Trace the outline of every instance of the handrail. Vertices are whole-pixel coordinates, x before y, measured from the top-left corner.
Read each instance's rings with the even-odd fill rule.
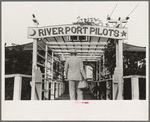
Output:
[[[26,77],[31,78],[33,76],[29,75],[19,74],[9,74],[5,75],[5,78],[11,78],[17,76]]]
[[[40,44],[36,44],[43,50],[46,51]]]
[[[40,54],[37,52],[37,55],[44,59],[45,61],[45,57]]]
[[[131,77],[138,78],[146,78],[146,76],[142,75],[130,75],[128,76],[123,76],[123,78],[133,78]]]
[[[102,82],[110,80],[113,80],[113,78],[108,78],[110,79],[105,79],[98,81],[87,81],[90,82]]]
[[[52,58],[52,57],[48,52],[49,57]]]
[[[38,62],[37,61],[37,65],[41,65],[39,66],[45,67],[45,65]]]

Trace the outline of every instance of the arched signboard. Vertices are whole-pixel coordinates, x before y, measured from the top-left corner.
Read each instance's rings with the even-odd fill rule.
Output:
[[[29,27],[28,30],[28,37],[29,39],[38,38],[42,38],[58,36],[63,36],[76,35],[93,36],[104,37],[108,38],[121,39],[127,39],[128,37],[128,33],[127,28],[116,28],[108,27],[98,26],[94,26],[82,25],[84,26],[76,25],[61,25],[59,26],[55,26],[39,27]]]

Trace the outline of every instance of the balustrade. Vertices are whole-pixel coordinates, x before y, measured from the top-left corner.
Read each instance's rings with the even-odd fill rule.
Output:
[[[11,74],[9,75],[5,75],[5,79],[8,78],[14,78],[14,82],[13,95],[13,100],[21,100],[21,96],[22,86],[22,77],[29,78],[31,78],[31,76],[29,75],[15,74]],[[5,93],[6,95],[6,90]]]
[[[146,99],[146,76],[132,75],[128,76],[124,76],[123,79],[124,77],[124,99],[131,99],[133,100]]]
[[[13,96],[12,100],[22,100],[21,98],[22,90],[24,86],[22,86],[23,77],[24,78],[30,78],[30,80],[27,80],[29,81],[24,83],[27,84],[31,84],[29,85],[28,86],[28,87],[32,87],[30,85],[32,85],[30,81],[31,81],[31,76],[31,75],[15,74],[11,74],[9,75],[5,75],[5,79],[11,78],[15,78],[14,79],[12,82],[14,81],[13,89],[12,93],[13,91]],[[51,95],[51,100],[55,100],[54,99],[59,97],[60,96],[64,93],[64,88],[65,90],[64,85],[65,84],[61,81],[56,81],[58,80],[53,81],[49,80],[48,84],[50,81],[51,85],[51,89],[50,87],[51,91],[51,93],[50,97]],[[8,93],[10,91],[6,91],[8,89],[5,89],[5,99],[6,101],[6,92]],[[40,94],[42,95],[42,91],[45,91],[45,89],[43,89]],[[31,88],[30,90],[30,95],[31,93]],[[6,80],[4,81],[6,82]],[[4,84],[6,85],[6,83]],[[55,84],[56,82],[56,86]],[[29,100],[28,98],[27,100]],[[10,101],[10,98],[9,99]],[[25,101],[25,98],[24,99]],[[30,99],[31,101],[31,98]]]
[[[123,79],[124,83],[123,81],[123,96],[124,100],[128,99],[129,100],[137,100],[146,99],[146,77],[144,76],[134,75],[130,75],[132,76],[124,76]],[[91,87],[93,87],[93,89],[90,89],[91,93],[98,99],[105,100],[116,100],[116,96],[118,88],[118,84],[115,80],[115,83],[113,78],[109,78],[111,79],[104,79],[100,81],[91,81],[91,84],[95,84]]]

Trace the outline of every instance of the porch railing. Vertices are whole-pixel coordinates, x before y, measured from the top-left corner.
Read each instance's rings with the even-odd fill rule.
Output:
[[[13,85],[13,98],[11,99],[16,100],[21,100],[21,96],[22,86],[22,79],[23,77],[28,78],[32,79],[31,78],[31,76],[30,75],[16,74],[8,74],[10,75],[5,75],[5,100],[7,96],[6,95],[6,91],[7,93],[6,88],[6,79],[11,78],[12,78],[14,79],[9,81],[14,82]],[[31,81],[30,79],[29,83]]]
[[[123,96],[124,100],[145,100],[146,98],[146,76],[135,75],[131,75],[129,76],[124,76],[123,79],[124,79],[123,86]],[[92,81],[92,84],[94,84],[93,89],[90,89],[91,93],[98,99],[105,100],[112,100],[114,99],[115,101],[114,91],[117,90],[113,87],[116,85],[116,82],[113,82],[113,78],[109,78],[111,79],[104,79],[100,81]]]
[[[122,77],[124,78],[124,99],[140,100],[145,100],[146,98],[146,76],[134,75],[129,75],[131,76],[126,76]]]
[[[146,77],[144,76],[133,75],[129,76],[124,76],[123,79],[124,79],[123,96],[125,100],[145,100],[146,98]],[[98,99],[105,100],[112,100],[114,99],[113,94],[113,78],[109,78],[111,79],[106,79],[99,81],[92,81],[91,84],[91,88],[90,90],[93,95]],[[21,94],[23,86],[22,85],[23,78],[29,78],[29,80],[25,82],[29,84],[30,84],[31,78],[31,76],[30,75],[16,74],[12,74],[8,75],[5,75],[5,83],[7,78],[13,78],[13,81],[11,80],[13,83],[14,81],[13,90],[13,100],[21,100]],[[51,91],[51,96],[52,94],[54,95],[54,99],[57,98],[63,94],[65,90],[65,86],[64,82],[59,81],[55,80],[53,81],[55,82],[50,82],[53,84],[50,89]],[[5,87],[5,100],[6,98],[6,85]],[[31,91],[30,92],[31,94]]]
[[[25,97],[23,100],[31,100],[31,87],[30,84],[31,79],[31,75],[15,74],[8,74],[10,75],[5,75],[5,101],[6,100],[22,100],[21,97],[22,99],[22,90],[24,86],[22,86],[23,84],[23,78],[29,78],[29,80],[25,81],[26,82],[24,83],[29,85],[27,86],[30,91],[28,91],[30,95],[29,96],[30,98],[26,99]],[[65,86],[64,83],[58,80],[58,81],[56,80],[52,80],[54,81],[50,83],[52,84],[50,89],[51,93],[52,96],[52,92],[54,96],[53,97],[54,99],[57,98],[63,94],[65,90]],[[6,84],[7,81],[11,82],[11,87],[13,87],[11,91],[7,89],[9,89],[10,88],[6,88],[7,87]],[[7,99],[8,96],[6,95],[11,94],[13,95],[11,95],[12,97],[11,99],[9,96],[9,99]],[[44,90],[43,88],[42,93]],[[9,79],[10,77],[11,79],[11,80]],[[7,92],[8,94],[6,94]],[[12,93],[9,93],[10,92]]]

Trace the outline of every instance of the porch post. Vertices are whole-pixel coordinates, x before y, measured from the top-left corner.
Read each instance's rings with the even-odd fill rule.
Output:
[[[34,100],[35,98],[35,74],[34,70],[37,65],[37,39],[33,39],[33,49],[32,62],[32,81],[31,94],[31,100]],[[34,27],[38,27],[38,23],[39,24],[37,20],[34,18],[33,17]]]
[[[97,82],[97,88],[99,86],[99,82],[98,82],[100,77],[99,76],[99,71],[100,73],[99,66],[99,60],[97,60],[97,69],[96,67],[97,73],[96,72],[97,78],[96,82],[97,80],[96,84]],[[97,99],[99,99],[99,90],[97,90]]]
[[[48,95],[49,97],[49,80],[45,80],[44,83],[44,99],[47,100],[49,99]],[[45,45],[45,78],[47,78],[47,70],[48,70],[47,66],[48,60],[47,62],[48,58],[48,47],[49,46]]]
[[[101,81],[101,57],[99,60],[99,81]]]
[[[58,90],[59,92],[58,87],[58,82],[56,82],[56,90],[55,97],[58,98]]]
[[[22,79],[21,75],[17,74],[14,79],[14,89],[13,96],[13,100],[21,100],[21,95],[22,83]]]
[[[117,40],[116,47],[116,66],[118,73],[118,93],[117,100],[123,100],[123,51],[122,47],[123,49],[122,42],[124,40]]]
[[[52,51],[52,72],[51,70],[52,74],[51,87],[51,100],[54,100],[54,87],[55,81],[53,79],[53,62],[54,58],[53,53]]]
[[[101,62],[102,59],[100,57],[99,62],[99,68],[98,66],[99,70],[99,78],[98,87],[100,88],[101,76],[102,76],[101,67],[102,69]],[[100,100],[100,90],[99,88],[98,91],[98,97]]]
[[[139,77],[133,77],[132,76],[131,81],[132,95],[132,100],[139,100]]]
[[[103,62],[102,66],[103,68],[103,72],[102,70],[104,77],[106,74],[104,63],[105,59],[105,55],[103,53],[103,60],[102,58]]]
[[[116,44],[116,67],[114,73],[113,80],[114,78],[113,85],[113,98],[115,99],[122,100],[123,98],[123,48],[122,43],[123,45],[123,40],[115,40],[117,41]],[[126,23],[129,21],[126,21],[130,18],[127,17],[124,19],[119,18],[118,20],[112,20],[109,18],[108,22],[111,23],[116,23],[115,27],[118,28],[116,27],[121,27],[122,29],[122,23]],[[118,95],[117,93],[118,90]]]
[[[61,87],[61,82],[59,82],[59,96],[61,96],[62,91],[61,89],[62,85]]]

